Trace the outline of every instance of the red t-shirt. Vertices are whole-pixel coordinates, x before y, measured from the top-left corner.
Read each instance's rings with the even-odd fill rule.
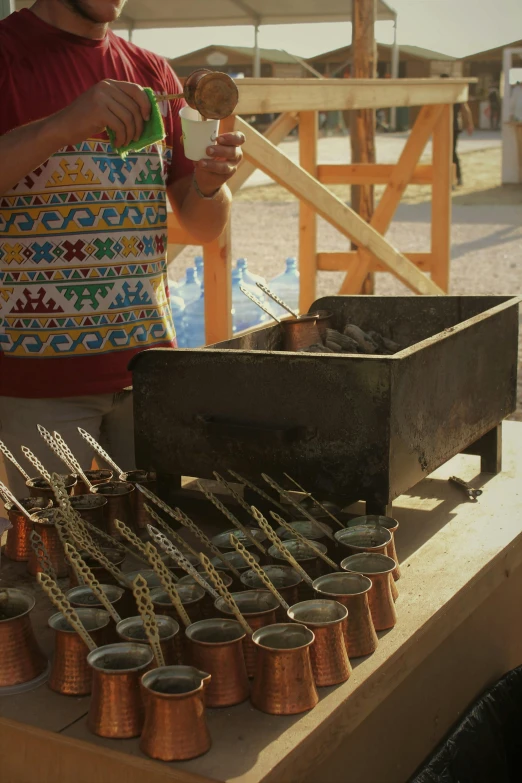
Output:
[[[153,346],[176,346],[168,295],[166,268],[167,229],[166,188],[169,183],[193,172],[193,163],[184,158],[179,116],[184,100],[161,104],[167,139],[123,160],[111,148],[106,133],[62,149],[0,197],[0,395],[23,397],[60,397],[115,392],[132,384],[127,366],[134,353]],[[181,84],[164,59],[125,41],[110,31],[103,40],[85,39],[52,27],[25,9],[0,21],[0,135],[63,109],[89,88],[106,78],[128,81],[152,88],[157,93],[181,93]]]

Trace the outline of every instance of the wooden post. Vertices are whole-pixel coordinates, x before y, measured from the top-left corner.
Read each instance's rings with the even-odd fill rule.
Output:
[[[352,0],[352,63],[351,74],[352,78],[377,78],[377,53],[374,30],[376,18],[376,0]],[[351,112],[350,130],[352,163],[375,163],[375,109],[363,109]],[[368,222],[372,219],[374,208],[374,185],[356,185],[351,187],[351,207]],[[374,275],[369,273],[362,286],[362,293],[371,295],[374,291]],[[352,250],[357,248],[352,244]]]
[[[306,313],[316,298],[317,248],[317,220],[315,210],[301,200],[299,218],[299,253],[300,293],[299,308],[301,313]],[[315,178],[317,177],[318,112],[301,112],[300,117],[299,128],[300,166]]]
[[[449,289],[449,281],[451,246],[451,192],[453,177],[453,106],[446,104],[433,130],[433,167],[434,177],[432,191],[431,249],[433,258],[432,279],[437,285],[447,293]]]

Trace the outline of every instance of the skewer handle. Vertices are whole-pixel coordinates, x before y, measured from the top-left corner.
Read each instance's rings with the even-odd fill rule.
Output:
[[[42,425],[38,424],[37,427],[39,434],[54,453],[66,466],[69,472],[74,473],[74,468],[72,464],[68,461],[66,456],[63,452],[58,445],[56,441],[53,437]]]
[[[288,474],[284,472],[284,475],[289,481],[293,483],[296,488],[303,493],[309,498],[322,510],[342,529],[344,529],[344,525],[319,501],[310,493],[305,490],[299,483]]]
[[[17,468],[26,481],[31,479],[30,477],[20,465],[10,451],[1,440],[0,443],[0,450],[6,458],[10,460],[13,465]]]
[[[34,529],[30,535],[31,546],[39,564],[42,569],[43,573],[47,574],[53,581],[57,582],[57,577],[52,564],[49,554],[41,537]]]
[[[204,553],[200,553],[200,559],[210,579],[223,600],[227,605],[234,616],[248,635],[252,635],[253,631],[241,613],[233,597],[226,587],[218,572]]]
[[[246,296],[264,312],[271,318],[279,324],[281,323],[281,319],[279,318],[267,308],[259,298],[254,295],[244,286],[240,283],[240,289],[242,293]]]
[[[145,579],[139,574],[133,582],[133,593],[140,616],[143,622],[145,632],[150,646],[154,654],[156,661],[158,667],[163,667],[165,664],[161,646],[159,632],[153,605],[150,597],[150,593]]]
[[[274,498],[255,485],[255,484],[244,478],[239,474],[231,470],[228,470],[228,473],[239,482],[253,491],[265,500],[276,507],[283,513],[287,513],[286,509]]]
[[[245,547],[238,540],[233,534],[230,537],[231,542],[238,553],[242,555],[245,560],[261,580],[265,586],[275,597],[283,608],[288,612],[289,606],[277,590],[262,568],[255,560]]]
[[[112,459],[102,446],[86,431],[80,427],[77,428],[80,434],[91,446],[120,476],[124,473],[121,469]]]
[[[73,472],[80,476],[82,480],[88,488],[89,492],[93,492],[94,487],[85,474],[79,463],[70,449],[60,434],[56,431],[53,432],[54,438],[59,448],[64,453],[66,460],[73,466]]]
[[[159,546],[187,572],[187,574],[191,575],[199,585],[216,600],[220,597],[218,594],[192,565],[179,549],[167,539],[165,535],[149,524],[147,528],[150,534]]]
[[[201,482],[197,482],[197,485],[200,490],[205,496],[237,529],[241,531],[246,538],[264,555],[266,555],[266,549],[235,516],[226,507],[216,496],[205,488]]]
[[[34,520],[30,513],[28,512],[12,493],[4,483],[0,481],[0,493],[4,500],[4,502],[8,501],[17,507],[30,522],[33,522]]]
[[[299,313],[291,308],[281,299],[272,291],[266,286],[262,283],[256,282],[257,287],[264,293],[281,307],[291,314],[295,318],[299,319]]]
[[[185,609],[177,591],[175,582],[170,572],[161,559],[160,554],[151,543],[147,543],[145,547],[149,563],[158,576],[164,589],[185,626],[188,627],[192,622]]]
[[[38,458],[34,455],[32,451],[25,446],[21,446],[21,449],[25,456],[37,470],[44,480],[50,482],[50,475]]]
[[[326,536],[335,542],[335,539],[331,531],[322,523],[311,515],[307,510],[302,508],[292,497],[289,493],[285,490],[270,477],[266,474],[262,473],[262,477],[266,483],[267,483],[304,516],[315,525],[322,529]]]
[[[199,553],[191,546],[175,531],[170,528],[147,503],[143,506],[149,515],[164,532],[163,533],[170,543],[170,538],[177,543],[181,550],[185,550],[197,558],[199,558]]]
[[[292,537],[304,544],[315,551],[318,557],[326,563],[332,568],[337,571],[339,571],[340,567],[317,547],[315,541],[308,539],[292,527],[276,513],[271,511],[270,513],[275,522],[281,526],[292,535]]]
[[[97,645],[82,624],[78,615],[66,597],[52,578],[47,574],[40,572],[36,578],[44,591],[55,606],[64,616],[68,622],[82,639],[90,651],[97,649]]]
[[[115,519],[114,524],[116,528],[127,540],[130,543],[146,558],[147,554],[145,546],[135,533],[121,520]]]
[[[259,525],[264,531],[269,539],[273,544],[281,555],[294,569],[303,579],[308,585],[312,585],[313,581],[307,573],[297,562],[273,530],[267,521],[259,511],[253,507],[252,508],[253,512],[257,520]]]
[[[121,618],[103,591],[99,582],[75,548],[68,543],[64,545],[65,552],[68,559],[78,575],[83,581],[92,591],[109,614],[116,623],[120,622]]]

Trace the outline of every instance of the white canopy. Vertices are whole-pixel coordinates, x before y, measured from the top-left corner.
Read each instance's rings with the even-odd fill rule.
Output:
[[[122,28],[146,29],[172,27],[195,27],[239,25],[267,25],[350,21],[352,13],[352,0],[128,0],[117,27]],[[377,0],[377,20],[396,21],[396,12],[383,0]],[[16,0],[16,9],[31,6],[34,0]]]

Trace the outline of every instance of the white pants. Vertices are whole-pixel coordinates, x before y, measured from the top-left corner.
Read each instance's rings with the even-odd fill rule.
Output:
[[[91,434],[106,450],[115,462],[125,471],[135,469],[132,390],[110,394],[65,398],[31,399],[0,396],[0,438],[30,477],[37,477],[37,471],[25,458],[20,447],[24,444],[35,454],[49,472],[67,473],[67,467],[58,459],[40,436],[36,426],[40,424],[50,432],[59,432],[84,470],[90,469],[95,453],[80,435],[77,428],[81,427]],[[8,459],[0,455],[3,463],[0,467],[0,477],[17,497],[28,496],[24,478]]]

